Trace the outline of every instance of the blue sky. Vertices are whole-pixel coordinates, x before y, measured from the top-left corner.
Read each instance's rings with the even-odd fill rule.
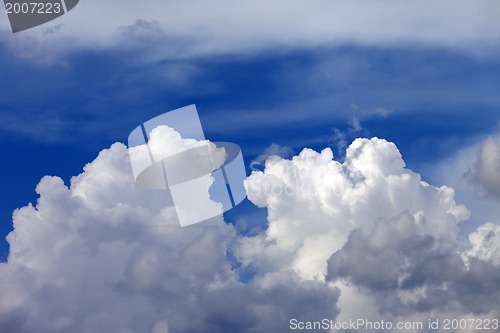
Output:
[[[468,185],[487,137],[498,137],[500,129],[500,29],[494,15],[500,8],[493,2],[483,1],[455,6],[441,0],[429,7],[413,3],[409,11],[404,4],[358,4],[317,2],[315,9],[299,1],[296,10],[266,11],[259,17],[263,5],[247,2],[236,8],[207,9],[200,1],[191,8],[169,2],[152,1],[139,10],[123,9],[116,14],[106,5],[86,0],[70,13],[46,26],[12,35],[3,21],[0,28],[0,148],[3,153],[0,170],[4,176],[0,187],[0,259],[6,264],[10,246],[4,238],[13,230],[12,211],[38,200],[35,188],[44,175],[60,176],[68,187],[71,177],[81,174],[84,167],[115,142],[125,143],[132,129],[152,117],[183,106],[196,104],[206,137],[213,141],[233,141],[242,147],[248,174],[251,162],[273,144],[290,148],[298,155],[304,147],[319,151],[330,146],[337,160],[344,161],[347,148],[354,139],[378,137],[396,144],[407,167],[435,186],[447,185],[455,188],[458,203],[464,203],[471,212],[471,226],[462,228],[465,236],[487,221],[498,226],[498,198]],[[246,283],[254,276],[273,274],[275,265],[283,270],[287,267],[287,253],[281,263],[268,262],[275,252],[263,246],[262,254],[248,254],[246,246],[226,251],[242,266],[240,278]],[[224,217],[229,224],[259,226],[259,231],[244,229],[243,234],[264,233],[266,218],[272,226],[280,207],[256,208],[260,199],[250,199]],[[328,271],[319,280],[340,274],[335,267],[346,265],[342,258],[356,258],[354,248],[374,235],[352,232],[342,249],[328,256]],[[406,223],[405,210],[418,215],[409,204],[374,227],[392,232],[393,223]],[[303,282],[318,273],[307,273],[296,258],[289,267],[300,276],[300,284],[293,276],[287,286],[310,286]],[[375,301],[382,297],[365,276],[354,273],[347,277],[366,290]],[[242,324],[206,312],[214,331]],[[260,304],[270,301],[242,287],[232,293]],[[335,303],[336,291],[320,284],[332,298],[317,305],[343,308],[347,303]],[[223,303],[224,297],[193,290],[194,295],[207,302]],[[10,316],[0,313],[0,328]],[[97,24],[89,24],[88,15],[95,15]],[[338,288],[346,295],[353,291],[346,286]],[[155,327],[168,325],[156,317]],[[283,213],[283,220],[294,220],[294,216]],[[463,291],[462,280],[452,280]],[[176,322],[172,327],[181,329],[184,322]],[[418,235],[415,246],[424,246]],[[223,244],[231,236],[220,235]],[[99,236],[82,241],[90,244]],[[395,319],[400,315],[388,307]],[[240,245],[252,240],[235,240]],[[32,240],[35,253],[38,241]],[[285,305],[287,299],[277,292]],[[381,153],[388,147],[377,146]],[[272,8],[281,8],[279,0]]]
[[[10,52],[3,50],[1,68],[4,79],[1,97],[3,126],[1,134],[3,150],[9,158],[1,167],[6,178],[2,187],[2,234],[6,235],[11,229],[11,211],[37,198],[33,190],[40,178],[47,174],[62,176],[65,181],[82,171],[82,167],[102,148],[116,141],[125,142],[129,132],[136,124],[169,110],[192,103],[197,104],[207,136],[215,140],[233,140],[241,145],[248,162],[273,143],[291,147],[297,151],[305,147],[320,149],[329,146],[336,147],[333,128],[348,130],[348,121],[355,116],[359,117],[363,127],[362,136],[378,136],[397,143],[408,164],[417,168],[423,163],[435,162],[468,145],[479,136],[494,133],[498,128],[500,100],[495,93],[500,87],[498,76],[500,65],[498,58],[482,57],[436,48],[371,48],[353,45],[321,50],[299,50],[250,56],[222,57],[156,62],[140,67],[127,61],[134,55],[109,52],[104,54],[89,52],[69,56],[66,60],[70,65],[38,66],[15,58]],[[177,67],[188,68],[188,78],[179,83],[158,77],[158,71]],[[390,112],[385,116],[378,116],[375,112],[380,107]],[[7,244],[2,241],[2,253],[7,252]],[[360,133],[351,133],[349,140],[354,139]]]

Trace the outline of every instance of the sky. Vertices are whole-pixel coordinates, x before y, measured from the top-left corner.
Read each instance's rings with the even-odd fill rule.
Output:
[[[375,321],[414,322],[451,318],[500,319],[500,57],[500,4],[495,1],[247,1],[107,1],[85,0],[64,16],[38,27],[13,35],[5,13],[0,14],[0,166],[2,177],[0,189],[0,332],[291,332],[290,319],[309,323],[327,318],[341,322],[359,318]],[[248,199],[216,221],[218,226],[178,227],[174,207],[156,201],[135,187],[126,146],[129,133],[138,125],[158,115],[195,103],[206,137],[211,141],[229,141],[241,146],[248,176],[244,182]],[[459,332],[474,332],[469,326]]]

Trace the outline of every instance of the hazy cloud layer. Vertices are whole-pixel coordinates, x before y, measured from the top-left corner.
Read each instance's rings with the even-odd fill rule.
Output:
[[[148,49],[145,58],[154,59],[160,57],[174,58],[214,54],[243,53],[265,50],[335,45],[349,43],[368,45],[407,44],[452,47],[468,52],[478,52],[480,48],[497,45],[500,34],[499,24],[497,19],[500,9],[497,1],[482,0],[471,2],[439,1],[398,2],[376,1],[363,1],[354,3],[349,1],[275,1],[271,3],[264,1],[240,1],[236,3],[228,0],[179,2],[157,0],[138,3],[134,1],[89,1],[82,2],[72,11],[52,23],[14,36],[9,34],[6,20],[1,26],[5,31],[0,37],[18,56],[40,62],[50,61],[65,53],[84,48],[108,48],[117,46]]]

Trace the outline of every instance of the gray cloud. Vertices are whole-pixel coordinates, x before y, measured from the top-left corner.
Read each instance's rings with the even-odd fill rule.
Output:
[[[489,195],[500,199],[500,137],[489,137],[483,141],[479,148],[475,164],[468,174],[469,177],[477,184]]]
[[[424,232],[424,227],[413,218],[409,213],[405,212],[397,218],[378,221],[370,233],[356,228],[350,235],[345,245],[328,260],[328,280],[345,279],[362,290],[371,294],[375,297],[380,312],[400,316],[409,316],[416,312],[430,313],[437,311],[456,311],[460,313],[484,314],[498,308],[500,297],[500,267],[493,262],[473,257],[468,267],[461,256],[456,243],[451,243],[441,236]]]

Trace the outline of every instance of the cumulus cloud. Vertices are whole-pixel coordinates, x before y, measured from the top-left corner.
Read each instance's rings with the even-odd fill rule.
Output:
[[[489,243],[479,245],[480,250],[476,249],[479,236],[474,233],[471,240],[475,241],[471,254],[475,255],[467,268],[456,246],[440,239],[440,236],[426,231],[426,221],[417,222],[411,214],[406,212],[395,218],[377,222],[374,229],[368,233],[356,229],[350,235],[345,245],[328,260],[328,280],[346,279],[351,283],[369,292],[375,297],[379,311],[383,314],[387,312],[400,316],[408,316],[418,312],[431,313],[440,309],[464,314],[479,313],[487,313],[498,308],[500,293],[498,286],[500,279],[500,269],[486,254],[498,245],[498,237]]]
[[[35,206],[31,205],[18,209],[14,214],[14,231],[7,236],[11,247],[8,262],[0,264],[0,332],[164,332],[168,326],[168,332],[212,332],[287,331],[287,317],[306,317],[335,316],[337,312],[338,289],[316,282],[303,283],[293,271],[276,273],[276,277],[242,283],[226,254],[236,235],[232,227],[219,220],[209,225],[180,228],[176,219],[174,207],[168,206],[163,198],[152,191],[135,188],[127,150],[123,144],[114,144],[110,149],[102,151],[94,161],[86,165],[83,173],[72,179],[68,188],[59,177],[44,177],[35,189],[40,196]],[[311,311],[302,311],[303,303],[311,304]]]
[[[494,266],[500,266],[500,226],[490,223],[486,223],[468,236],[471,245],[471,249],[465,253],[466,258],[475,257],[487,262],[491,262]]]
[[[268,230],[258,236],[241,240],[239,255],[244,264],[252,267],[263,274],[268,271],[292,269],[305,279],[329,282],[339,286],[342,291],[339,304],[347,304],[344,310],[350,312],[339,316],[345,319],[362,317],[372,312],[374,317],[404,319],[434,317],[446,314],[479,316],[484,315],[497,316],[500,270],[496,262],[499,242],[495,226],[486,224],[470,235],[470,249],[464,252],[464,241],[459,234],[460,223],[469,219],[469,210],[455,201],[454,190],[446,186],[436,187],[422,181],[418,174],[408,169],[395,145],[382,139],[355,139],[347,150],[345,162],[337,162],[328,148],[319,153],[306,149],[290,160],[277,158],[269,159],[263,172],[254,172],[245,182],[249,199],[257,205],[268,209]],[[360,298],[362,302],[342,297]]]
[[[105,150],[66,186],[60,178],[43,177],[36,190],[40,197],[36,204],[17,209],[14,215],[14,231],[7,236],[11,249],[7,263],[0,264],[0,331],[5,332],[228,332],[288,332],[291,318],[306,321],[364,316],[402,319],[434,317],[446,314],[461,316],[492,318],[498,316],[500,271],[499,260],[500,228],[491,222],[470,233],[467,247],[459,234],[460,224],[468,219],[469,211],[455,201],[453,188],[433,186],[421,180],[420,175],[407,168],[396,146],[382,139],[356,139],[349,147],[343,163],[335,161],[329,147],[318,153],[308,148],[289,160],[274,155],[266,160],[265,170],[253,172],[245,181],[249,199],[258,206],[268,209],[268,229],[254,236],[237,234],[232,226],[219,219],[210,224],[180,228],[175,217],[175,209],[153,191],[135,188],[126,147],[118,143]],[[242,278],[239,274],[251,271],[253,275]]]
[[[20,55],[29,56],[27,49],[42,56],[44,51],[56,54],[84,48],[107,48],[140,41],[130,41],[133,36],[140,38],[157,38],[155,53],[149,48],[149,57],[183,57],[197,55],[237,53],[281,47],[303,47],[341,44],[346,42],[367,45],[382,45],[406,43],[452,47],[466,51],[477,50],[480,45],[495,45],[499,35],[497,15],[499,3],[489,0],[471,2],[437,1],[404,2],[366,1],[353,3],[349,1],[276,1],[271,4],[264,1],[244,1],[236,3],[226,0],[220,0],[207,3],[202,1],[178,2],[154,0],[138,5],[132,1],[110,1],[104,2],[90,1],[81,2],[74,10],[58,19],[53,25],[64,24],[65,28],[48,38],[43,36],[44,28],[30,30],[14,37],[3,33],[2,39]],[[1,26],[5,30],[9,30],[5,19]]]
[[[469,213],[466,208],[454,202],[454,190],[445,186],[437,188],[422,181],[417,173],[405,168],[405,164],[396,146],[382,139],[356,139],[348,149],[344,163],[335,161],[331,150],[327,147],[320,154],[307,148],[290,160],[275,158],[267,160],[265,172],[254,172],[245,182],[249,199],[257,205],[268,209],[269,228],[266,233],[243,242],[244,259],[272,269],[290,265],[302,276],[324,278],[326,271],[326,260],[343,245],[351,231],[356,227],[372,228],[374,221],[383,218],[392,218],[407,210],[417,218],[429,220],[429,232],[442,234],[451,241],[457,237],[459,222],[468,218]],[[253,249],[264,248],[258,252]]]

